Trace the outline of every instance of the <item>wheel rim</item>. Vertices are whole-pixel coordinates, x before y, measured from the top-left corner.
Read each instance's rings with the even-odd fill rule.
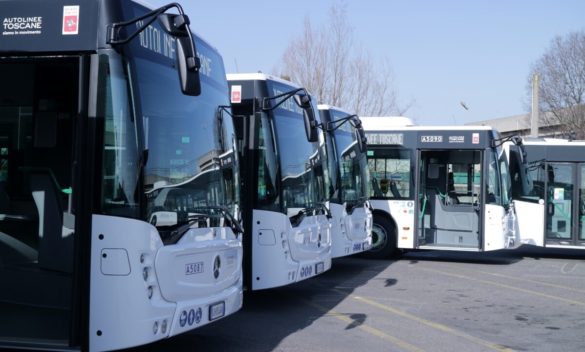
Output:
[[[386,230],[378,224],[374,223],[372,229],[372,246],[370,250],[373,252],[376,252],[382,250],[385,246],[385,245],[388,240],[388,236]]]

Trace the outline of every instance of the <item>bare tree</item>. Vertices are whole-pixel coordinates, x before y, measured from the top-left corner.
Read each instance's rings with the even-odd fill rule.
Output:
[[[371,56],[360,44],[356,44],[353,35],[353,29],[348,23],[345,6],[337,4],[331,7],[327,26],[316,30],[313,26],[309,18],[305,18],[303,34],[298,38],[291,41],[283,54],[280,75],[286,77],[303,86],[316,96],[319,102],[344,108],[363,116],[400,115],[404,114],[409,108],[399,108],[397,100],[397,91],[393,85],[393,73],[387,59],[380,65],[376,65]]]
[[[545,113],[541,114],[541,122],[548,125],[562,125],[563,132],[572,133],[579,139],[585,139],[585,31],[571,32],[564,37],[557,36],[543,55],[532,67],[529,78],[530,82],[534,74],[538,74],[540,82],[539,101],[539,109]]]

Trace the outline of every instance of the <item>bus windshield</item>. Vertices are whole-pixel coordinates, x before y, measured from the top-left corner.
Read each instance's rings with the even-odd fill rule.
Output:
[[[231,119],[225,119],[221,108],[227,105],[227,85],[221,57],[201,40],[197,42],[198,55],[205,65],[201,72],[202,95],[196,97],[174,94],[179,83],[172,59],[148,47],[148,42],[136,41],[130,47],[133,54],[125,68],[113,66],[103,71],[108,81],[104,105],[106,110],[103,191],[103,206],[105,212],[113,215],[139,218],[148,221],[158,227],[176,225],[181,217],[187,219],[192,213],[213,215],[218,213],[235,215],[239,184],[234,149],[234,134]],[[127,95],[131,95],[136,104],[134,109],[129,108]],[[128,91],[125,82],[126,75],[130,82]],[[143,166],[143,179],[139,176]],[[137,192],[142,186],[143,192]]]
[[[339,181],[338,188],[340,192],[339,198],[342,203],[346,202],[351,205],[364,200],[367,196],[367,192],[368,186],[366,182],[369,178],[366,155],[359,150],[355,134],[355,129],[349,121],[347,121],[333,132],[334,136],[336,151],[339,162]],[[347,116],[347,114],[335,110],[331,111],[333,122]]]
[[[287,101],[272,112],[275,140],[277,145],[281,175],[282,195],[282,204],[284,212],[290,216],[296,215],[299,209],[312,208],[317,206],[325,200],[325,178],[323,174],[324,170],[322,163],[323,159],[320,153],[318,143],[309,143],[306,138],[303,117],[303,110],[290,99],[290,105]],[[270,95],[277,95],[291,90],[291,88],[277,82],[268,81]]]

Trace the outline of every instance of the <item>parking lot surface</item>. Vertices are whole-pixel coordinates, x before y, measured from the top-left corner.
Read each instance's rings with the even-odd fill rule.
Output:
[[[245,294],[244,308],[236,314],[197,330],[131,351],[287,351],[534,351],[585,351],[585,251],[559,250],[523,247],[517,250],[482,253],[448,252],[410,252],[395,260],[372,260],[354,257],[335,259],[331,270],[321,275],[291,286]]]

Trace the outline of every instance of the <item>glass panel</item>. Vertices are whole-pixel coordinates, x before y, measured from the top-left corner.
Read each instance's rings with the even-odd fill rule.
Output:
[[[257,180],[257,199],[258,205],[261,209],[279,211],[280,209],[280,201],[277,190],[277,175],[280,169],[279,165],[276,159],[275,148],[272,137],[272,129],[268,118],[264,117],[257,120],[259,122],[256,125],[258,129],[256,135],[258,135],[258,142],[257,147],[258,151]]]
[[[522,195],[521,199],[530,201],[537,202],[541,199],[545,200],[545,185],[547,176],[545,161],[542,159],[532,161],[527,164],[528,178],[532,181],[526,193]]]
[[[456,162],[447,163],[447,185],[445,199],[449,204],[473,204],[478,202],[481,188],[481,175],[480,152],[474,151],[449,151],[447,161],[456,160]],[[492,156],[490,160],[488,191],[488,202],[494,202],[495,198],[495,194],[499,194],[500,184],[498,171],[496,163]],[[444,192],[442,186],[438,185],[440,192]]]
[[[357,144],[356,131],[351,122],[352,121],[346,121],[338,128],[333,133],[336,147],[337,157],[339,161],[339,173],[340,183],[338,187],[341,191],[341,202],[356,203],[363,200],[367,197],[368,185],[363,181],[369,179],[369,172],[366,166],[367,161],[365,153],[360,152]],[[332,121],[336,121],[346,117],[346,114],[336,110],[331,110]]]
[[[510,203],[511,189],[511,181],[508,164],[506,160],[505,155],[501,153],[499,162],[499,166],[501,183],[501,203],[499,203],[503,205],[507,205]]]
[[[303,116],[304,112],[291,98],[283,102],[278,108],[271,112],[274,139],[278,149],[278,157],[273,160],[278,160],[280,168],[280,180],[282,200],[281,204],[283,212],[289,216],[298,215],[298,208],[311,208],[323,203],[326,199],[326,189],[330,186],[324,171],[323,158],[318,143],[308,143],[306,136]],[[291,87],[270,80],[268,88],[271,96],[275,96],[290,91]],[[267,159],[274,152],[267,148]]]
[[[315,144],[307,142],[304,129],[304,123],[301,115],[291,116],[278,111],[274,119],[280,155],[281,176],[283,191],[282,193],[284,210],[288,213],[287,208],[302,208],[315,206],[321,200],[320,195],[325,192],[319,190],[317,184],[317,176],[315,166],[320,162],[319,157],[319,151]],[[296,215],[295,211],[292,215]]]
[[[413,195],[413,178],[411,166],[411,150],[392,148],[394,149],[378,149],[371,151],[373,155],[368,156],[368,164],[371,182],[370,193],[370,197],[393,199],[412,199]]]
[[[565,240],[571,238],[572,228],[572,222],[573,186],[574,182],[573,175],[573,166],[569,164],[549,163],[547,168],[548,174],[548,193],[547,216],[547,238],[552,240],[557,239]]]
[[[197,42],[198,55],[205,61],[206,69],[200,72],[202,92],[198,97],[182,95],[174,59],[140,45],[138,40],[129,45],[132,55],[123,67],[118,55],[102,56],[103,66],[109,61],[109,68],[100,70],[105,87],[101,101],[105,117],[103,194],[102,199],[104,212],[112,215],[142,219],[156,226],[165,244],[172,244],[173,240],[169,236],[176,224],[188,221],[194,213],[210,215],[209,221],[194,224],[200,226],[222,226],[222,219],[236,216],[239,189],[235,137],[232,120],[224,110],[229,104],[223,62],[220,56],[204,42]]]
[[[105,123],[104,132],[103,167],[102,190],[102,203],[103,211],[107,214],[136,218],[140,217],[138,185],[139,169],[138,138],[135,121],[130,103],[126,74],[119,57],[113,56],[111,60],[107,55],[101,55],[100,60],[100,83],[104,87],[100,100],[103,111]]]
[[[579,167],[580,171],[581,183],[579,187],[579,241],[585,241],[585,223],[584,225],[585,219],[585,165],[581,164]]]
[[[486,204],[494,204],[503,205],[502,201],[501,178],[498,160],[496,159],[495,155],[495,151],[491,151],[486,153],[487,160],[488,164],[487,185],[487,189]]]
[[[72,182],[74,116],[77,112],[78,70],[77,59],[52,59],[50,60],[30,60],[25,62],[3,61],[0,65],[0,178],[0,283],[0,340],[41,342],[51,344],[66,345],[69,338],[72,292],[73,250],[75,219],[70,199],[73,193]]]

